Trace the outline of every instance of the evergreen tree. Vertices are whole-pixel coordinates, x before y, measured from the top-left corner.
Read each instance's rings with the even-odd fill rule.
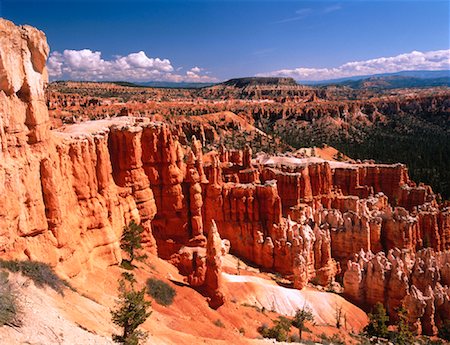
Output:
[[[119,299],[116,306],[116,309],[111,311],[113,324],[114,323],[122,328],[122,334],[118,335],[113,335],[113,341],[125,345],[138,345],[147,338],[147,333],[138,329],[139,326],[144,323],[151,314],[150,308],[151,302],[145,300],[145,288],[136,291],[135,286],[136,280],[133,272],[122,272],[122,278],[119,282]],[[143,261],[147,255],[137,255],[136,250],[142,247],[141,242],[142,238],[141,235],[144,229],[133,221],[125,227],[122,234],[120,247],[128,254],[129,260],[122,260],[122,267],[132,270],[136,267],[132,265],[133,260]]]
[[[151,304],[150,302],[145,300],[145,287],[141,290],[136,291],[134,287],[134,276],[127,272],[127,276],[119,281],[119,290],[120,292],[119,299],[116,310],[111,311],[112,317],[112,321],[123,329],[122,335],[113,335],[113,341],[125,345],[138,345],[147,338],[147,333],[140,330],[137,328],[152,314],[148,310]]]
[[[392,340],[396,343],[394,344],[403,345],[408,345],[413,344],[414,337],[410,329],[410,326],[407,320],[406,311],[402,306],[398,311],[399,321],[397,327],[397,331],[394,335],[393,333],[393,338]]]
[[[364,329],[365,333],[369,336],[373,336],[383,338],[387,338],[388,334],[388,328],[387,324],[389,320],[389,318],[386,313],[386,310],[382,303],[378,302],[371,311],[373,312],[368,314],[369,319],[369,323]]]
[[[129,225],[124,227],[122,236],[121,241],[120,248],[126,252],[128,256],[128,259],[122,259],[122,267],[130,270],[134,269],[133,260],[141,261],[145,260],[148,257],[145,255],[139,255],[135,252],[142,247],[141,240],[142,242],[142,234],[144,231],[143,226],[136,224],[133,219],[129,224]]]

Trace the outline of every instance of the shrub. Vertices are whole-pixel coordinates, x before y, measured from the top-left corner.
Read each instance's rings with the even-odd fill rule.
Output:
[[[246,302],[245,302],[241,304],[242,306],[247,307],[254,308],[256,311],[264,314],[266,310],[264,306],[261,307],[261,308],[256,305],[257,304],[250,304]]]
[[[438,332],[438,336],[443,339],[446,340],[450,341],[450,320],[446,320],[446,322],[441,325]]]
[[[154,278],[149,278],[147,281],[147,293],[159,304],[165,306],[171,305],[176,294],[176,291],[168,284],[161,280]]]
[[[364,332],[370,337],[374,337],[387,338],[389,333],[388,332],[388,328],[387,324],[389,320],[389,318],[386,313],[386,310],[382,304],[378,302],[373,308],[372,313],[368,313],[369,321],[368,325],[364,328]]]
[[[314,316],[312,312],[308,307],[305,306],[301,309],[297,309],[294,318],[292,322],[292,325],[297,328],[298,328],[299,332],[299,338],[301,341],[302,337],[302,331],[305,330],[305,322],[308,321],[314,321]]]
[[[64,295],[63,290],[64,287],[70,287],[70,285],[64,280],[57,276],[51,267],[47,264],[40,262],[32,261],[4,260],[0,260],[0,268],[3,268],[15,273],[20,273],[29,278],[39,287],[49,287],[57,292],[62,295]]]
[[[220,319],[216,319],[218,320],[214,321],[214,325],[221,328],[225,328],[225,326],[221,320]]]
[[[13,326],[19,326],[20,324],[18,317],[20,310],[18,305],[17,298],[13,291],[8,279],[8,275],[7,272],[0,272],[0,326],[8,325]]]
[[[288,342],[291,343],[298,343],[302,342],[300,338],[296,335],[292,335],[288,337]]]
[[[339,334],[334,334],[330,339],[331,344],[336,345],[346,345],[346,343],[341,337]]]
[[[289,337],[289,333],[291,325],[291,320],[285,317],[281,316],[275,322],[273,327],[269,328],[266,324],[264,324],[258,328],[258,332],[265,338],[275,339],[278,341],[288,341]]]
[[[326,345],[346,345],[346,342],[341,338],[339,334],[334,334],[330,337],[329,338],[326,334],[322,333],[320,336],[320,337],[322,340],[321,344]]]

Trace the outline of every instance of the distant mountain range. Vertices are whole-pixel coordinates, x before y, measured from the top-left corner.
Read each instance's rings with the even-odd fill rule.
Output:
[[[161,88],[190,88],[188,89],[206,87],[214,85],[214,83],[191,82],[176,82],[156,81],[151,81],[147,82],[136,82],[133,84],[140,86],[150,87]]]
[[[262,85],[277,85],[296,86],[298,85],[296,81],[292,78],[282,77],[245,77],[243,78],[236,78],[228,80],[219,84],[220,85],[232,86],[240,88],[249,86]]]
[[[393,73],[378,74],[372,75],[357,76],[335,79],[319,81],[296,81],[301,84],[315,86],[327,86],[331,85],[346,86],[357,89],[366,88],[398,88],[419,87],[450,86],[450,70],[424,71],[417,70],[419,71],[404,71]]]
[[[217,85],[233,86],[239,88],[245,87],[251,85],[273,85],[275,84],[296,86],[296,84],[314,86],[330,86],[332,85],[349,87],[355,89],[387,89],[400,88],[425,87],[450,86],[450,70],[442,70],[430,71],[418,70],[416,71],[403,71],[395,73],[389,73],[349,77],[319,81],[295,80],[291,78],[279,77],[253,77],[235,78],[219,83],[180,82],[155,81],[141,82],[113,82],[116,84],[124,86],[167,88],[184,88],[189,89],[202,88]]]

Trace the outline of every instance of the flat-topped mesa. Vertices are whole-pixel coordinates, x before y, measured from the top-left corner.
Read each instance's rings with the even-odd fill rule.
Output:
[[[231,79],[222,83],[223,85],[239,87],[239,88],[249,86],[269,85],[278,86],[284,85],[285,86],[298,86],[298,85],[293,78],[283,77],[249,77],[245,78],[237,78]]]
[[[409,179],[407,167],[402,164],[386,165],[388,164],[359,164],[351,165],[348,164],[339,166],[339,164],[333,168],[333,185],[341,189],[344,195],[354,195],[365,198],[372,194],[382,192],[387,195],[391,204],[395,206],[401,206],[406,208],[411,211],[414,207],[429,202],[434,201],[434,195],[430,187],[422,185],[418,186]]]

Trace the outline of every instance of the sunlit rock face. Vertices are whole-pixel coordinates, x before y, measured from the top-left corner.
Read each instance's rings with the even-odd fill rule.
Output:
[[[0,248],[3,257],[26,258],[48,262],[67,276],[74,276],[93,265],[109,265],[121,262],[119,240],[123,226],[133,219],[143,224],[147,230],[146,239],[149,247],[155,250],[150,223],[156,212],[154,198],[142,166],[140,137],[143,129],[132,122],[115,125],[111,123],[86,124],[79,128],[59,132],[49,131],[44,89],[47,79],[47,71],[45,65],[49,50],[45,36],[41,31],[28,26],[18,27],[3,18],[0,22],[0,63],[1,69],[0,116]],[[120,150],[110,150],[117,143],[121,146]],[[120,159],[120,165],[112,164]]]

